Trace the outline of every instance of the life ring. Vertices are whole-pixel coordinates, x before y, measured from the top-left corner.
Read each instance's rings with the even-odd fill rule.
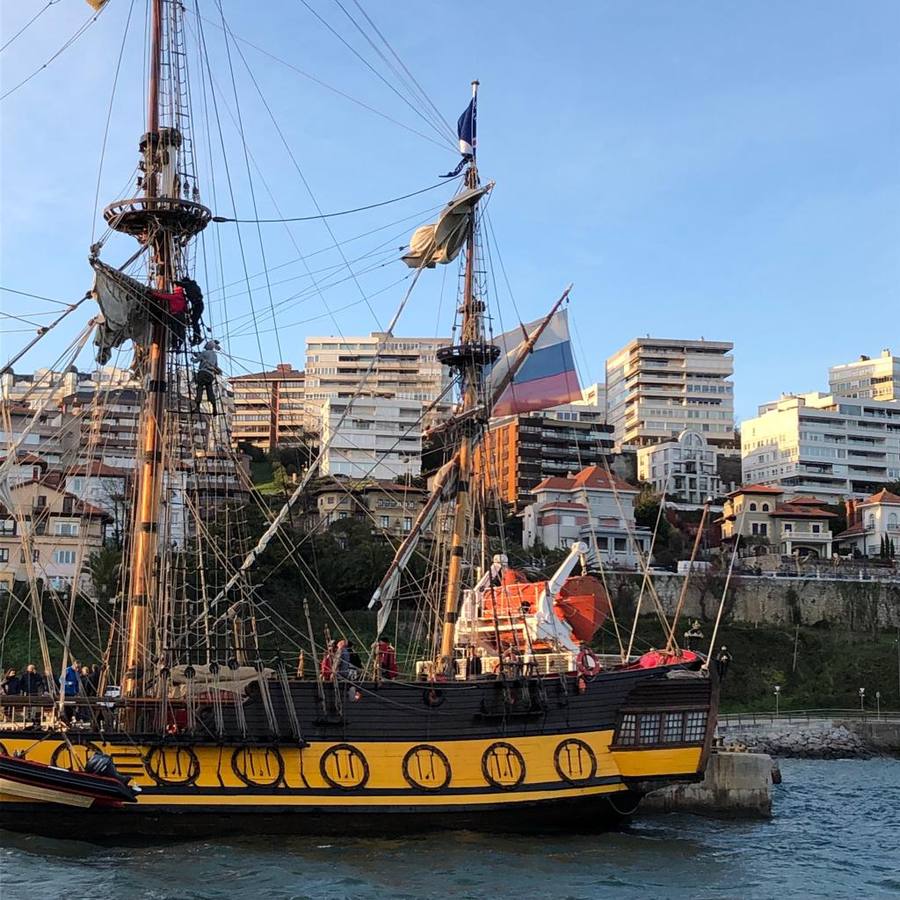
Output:
[[[601,670],[601,665],[597,656],[590,648],[582,647],[579,652],[576,659],[576,667],[579,674],[583,675],[596,676]]]

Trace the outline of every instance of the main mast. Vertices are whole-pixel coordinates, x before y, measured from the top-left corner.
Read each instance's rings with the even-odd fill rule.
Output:
[[[478,405],[484,367],[497,359],[499,349],[485,342],[483,323],[484,303],[474,295],[477,209],[473,209],[466,237],[466,253],[459,344],[438,350],[438,359],[459,371],[462,381],[462,399],[460,413],[462,419],[458,474],[454,508],[449,564],[445,595],[443,623],[438,663],[444,675],[452,672],[454,637],[462,587],[463,566],[467,525],[471,506],[470,499],[473,442],[472,425],[465,415]],[[471,190],[478,187],[479,181],[474,142],[466,175],[466,187]],[[479,81],[472,81],[472,116],[474,121]]]
[[[170,0],[151,0],[146,129],[140,143],[143,196],[113,203],[103,213],[110,227],[134,236],[148,249],[150,278],[156,291],[169,291],[176,277],[177,255],[186,242],[206,226],[211,212],[198,203],[181,199],[180,154],[183,139],[177,125],[174,101],[170,106],[171,123],[161,125],[161,83],[163,66],[167,64],[172,98],[178,98],[178,67],[171,64],[169,49],[178,40],[176,12]],[[123,695],[136,698],[144,693],[150,660],[150,608],[158,592],[160,509],[163,476],[162,455],[167,385],[167,355],[169,332],[162,307],[150,311],[147,344],[135,348],[141,367],[146,398],[141,414],[137,463],[135,503],[132,514],[126,589],[127,593]]]

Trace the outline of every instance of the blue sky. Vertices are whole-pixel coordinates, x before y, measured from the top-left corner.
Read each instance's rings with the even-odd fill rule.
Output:
[[[827,366],[900,344],[900,8],[898,2],[590,2],[360,2],[451,124],[468,100],[469,80],[480,78],[479,159],[482,176],[498,182],[489,206],[496,282],[488,281],[500,328],[537,317],[572,280],[576,355],[585,381],[601,379],[605,357],[637,334],[734,340],[737,417],[745,418],[780,392],[825,389]],[[316,19],[302,0],[222,0],[228,26],[241,38],[408,127],[395,125],[242,42],[238,44],[259,89],[258,93],[235,46],[231,47],[237,106],[215,0],[199,0],[235,205],[242,216],[254,216],[247,161],[233,116],[239,108],[259,217],[283,215],[299,216],[363,205],[426,187],[455,164],[454,149]],[[300,363],[306,335],[365,333],[387,323],[408,282],[394,252],[450,188],[360,215],[290,226],[255,226],[211,225],[197,267],[236,374],[283,360]],[[1,104],[0,285],[61,299],[78,298],[91,283],[86,257],[98,219],[93,215],[104,128],[130,0],[111,0],[103,14],[68,50]],[[135,1],[99,185],[101,205],[128,193],[142,122],[144,0]],[[2,94],[49,58],[92,12],[81,0],[60,0],[0,55]],[[456,268],[425,273],[398,330],[402,334],[446,333],[456,285]],[[231,215],[230,194],[211,102],[208,130],[198,80],[193,91],[201,192],[216,213]],[[306,0],[397,89],[400,84],[333,0]],[[45,341],[18,368],[51,363],[89,316],[78,313],[71,328]],[[3,43],[46,3],[35,1],[2,4]],[[4,311],[44,322],[53,306],[3,293]],[[2,318],[3,359],[29,338],[22,323]],[[116,237],[104,246],[104,259],[121,263],[134,248]],[[196,42],[197,18],[188,13],[188,43]],[[293,162],[260,97],[261,91],[293,156]],[[350,243],[342,242],[391,223],[396,225]],[[362,19],[352,0],[341,0],[348,12]]]

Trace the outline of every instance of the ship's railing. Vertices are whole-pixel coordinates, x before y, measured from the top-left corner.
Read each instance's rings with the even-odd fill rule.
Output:
[[[718,721],[721,726],[767,725],[782,723],[788,724],[817,721],[846,720],[900,721],[900,711],[851,708],[815,708],[800,710],[782,710],[778,712],[719,714]]]

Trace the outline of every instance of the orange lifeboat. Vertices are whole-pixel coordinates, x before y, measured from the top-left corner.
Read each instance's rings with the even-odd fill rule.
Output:
[[[555,602],[554,609],[557,616],[569,625],[576,639],[583,643],[589,642],[605,621],[610,609],[609,598],[601,582],[592,576],[572,576],[566,580]],[[483,612],[485,617],[490,617],[518,619],[523,613],[530,614],[537,610],[541,595],[547,586],[548,581],[528,582],[521,572],[509,568],[504,574],[501,585],[484,591]]]

